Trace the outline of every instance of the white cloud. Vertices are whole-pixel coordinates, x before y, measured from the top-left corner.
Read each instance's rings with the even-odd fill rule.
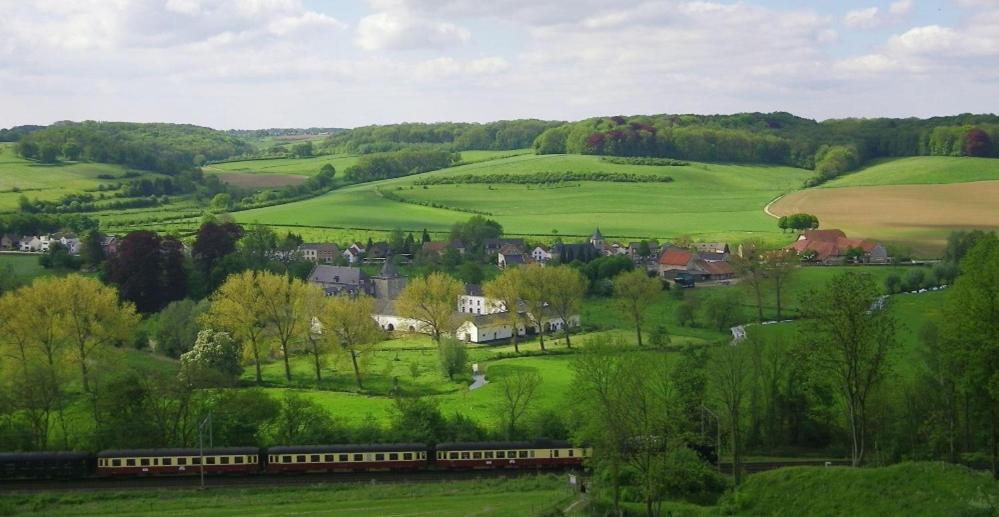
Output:
[[[362,18],[358,24],[356,42],[364,50],[402,50],[428,48],[442,48],[461,44],[469,40],[471,35],[468,30],[450,23],[437,21],[408,14],[388,12],[381,12]]]
[[[906,15],[912,10],[913,4],[913,0],[899,0],[891,4],[889,8],[889,12],[893,15],[901,16]]]
[[[871,7],[862,9],[850,10],[844,17],[844,24],[849,27],[854,28],[872,28],[882,24],[880,12],[878,7]]]

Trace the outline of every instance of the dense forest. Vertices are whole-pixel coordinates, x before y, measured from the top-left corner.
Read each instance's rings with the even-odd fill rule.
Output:
[[[657,115],[625,117],[621,116],[592,118],[548,129],[535,140],[534,147],[539,154],[582,154],[655,157],[714,162],[771,163],[814,169],[819,173],[815,181],[819,182],[855,168],[865,161],[876,158],[923,155],[999,157],[999,116],[967,114],[947,117],[894,119],[842,119],[819,122],[785,113],[746,113],[731,115]]]
[[[207,161],[218,160],[246,153],[251,150],[251,146],[241,139],[212,129],[191,125],[155,123],[147,124],[137,123],[84,121],[79,123],[71,122],[61,122],[26,135],[18,142],[18,152],[26,158],[52,163],[62,159],[119,164],[138,169],[174,174],[200,166]]]
[[[398,150],[412,145],[427,144],[445,145],[454,151],[471,150],[509,150],[531,147],[537,137],[544,131],[564,124],[564,122],[526,119],[524,120],[498,121],[483,124],[471,123],[408,123],[388,125],[365,126],[333,135],[325,142],[323,147],[333,152],[359,153],[363,154]]]

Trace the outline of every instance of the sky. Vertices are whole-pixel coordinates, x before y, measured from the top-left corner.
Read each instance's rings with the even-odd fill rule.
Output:
[[[617,114],[770,112],[785,111],[811,118],[923,116],[999,112],[999,0],[855,0],[808,2],[785,0],[612,1],[593,0],[0,0],[0,127],[65,120],[101,120],[185,122],[219,128],[348,127],[409,121],[485,121],[521,118],[568,120]]]

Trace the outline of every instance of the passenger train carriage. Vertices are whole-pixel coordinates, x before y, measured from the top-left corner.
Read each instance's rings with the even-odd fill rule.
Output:
[[[531,442],[484,442],[444,443],[436,445],[436,467],[447,469],[504,469],[581,467],[584,459],[590,455],[590,449],[571,446],[570,442],[554,440],[538,440]]]
[[[102,477],[159,475],[191,475],[200,473],[202,456],[199,449],[185,449],[110,450],[97,453],[97,475]],[[234,448],[213,448],[204,450],[204,472],[210,474],[256,473],[260,470],[259,457],[259,449],[251,447],[238,447]]]
[[[294,472],[342,472],[384,470],[416,470],[426,467],[429,447],[425,444],[371,444],[367,445],[288,446],[273,447],[267,450],[267,465],[265,471],[269,473]]]
[[[75,479],[87,476],[93,471],[93,457],[90,453],[72,452],[32,452],[30,453],[0,453],[0,479]]]

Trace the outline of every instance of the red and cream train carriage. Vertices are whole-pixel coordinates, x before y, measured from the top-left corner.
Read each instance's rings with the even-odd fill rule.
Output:
[[[590,455],[591,450],[584,447],[574,447],[569,442],[557,440],[538,440],[531,442],[482,442],[444,443],[436,445],[436,467],[443,469],[542,469],[551,468],[582,467],[584,459]]]
[[[198,449],[147,449],[143,450],[110,450],[97,453],[97,475],[106,477],[123,476],[165,475],[192,475],[201,473],[202,452]],[[204,472],[211,474],[237,474],[254,473],[259,471],[259,449],[250,447],[204,449]]]
[[[427,444],[370,444],[362,445],[279,446],[268,449],[266,472],[271,473],[294,472],[340,472],[386,470],[414,470],[426,468],[429,450]]]

